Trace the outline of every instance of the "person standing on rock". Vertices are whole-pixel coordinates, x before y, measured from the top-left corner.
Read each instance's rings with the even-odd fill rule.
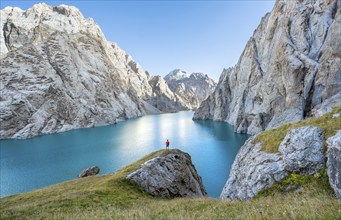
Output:
[[[170,149],[169,148],[170,143],[168,139],[166,141],[166,149]]]

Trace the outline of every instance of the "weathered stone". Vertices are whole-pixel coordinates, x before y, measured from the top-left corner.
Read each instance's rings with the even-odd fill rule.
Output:
[[[233,165],[228,179],[220,196],[223,199],[230,199],[234,200],[236,199],[245,200],[250,199],[256,195],[259,191],[272,185],[289,174],[284,168],[284,164],[281,155],[278,153],[268,153],[261,151],[260,144],[253,144],[254,138],[250,138],[242,147],[238,153]]]
[[[96,175],[100,172],[100,168],[97,166],[93,166],[88,168],[87,168],[81,171],[79,175],[78,176],[79,178],[91,176]]]
[[[144,188],[149,193],[154,196],[171,197],[203,197],[207,195],[206,191],[202,183],[202,179],[197,173],[196,169],[192,163],[190,155],[179,150],[172,150],[165,155],[158,156],[142,164],[140,168],[127,176],[126,178],[133,181]]]
[[[328,148],[327,155],[328,160],[327,161],[327,171],[329,179],[329,182],[334,191],[337,198],[341,198],[341,130],[339,130],[335,135],[327,139]]]
[[[278,182],[289,174],[293,172],[301,174],[312,174],[324,166],[324,156],[323,152],[324,146],[324,140],[321,129],[317,127],[308,126],[291,130],[281,142],[278,153],[268,153],[261,151],[261,147],[260,143],[254,144],[254,137],[252,137],[243,145],[238,153],[234,162],[228,179],[224,187],[220,197],[223,199],[236,199],[245,200],[253,198],[258,192],[269,187],[275,183]]]
[[[333,113],[332,118],[337,118],[341,116],[341,113],[335,113],[337,114],[334,114]]]
[[[309,126],[294,129],[289,132],[283,140],[279,147],[279,152],[282,153],[283,157],[284,168],[289,172],[300,173],[304,173],[311,174],[315,173],[320,169],[324,167],[324,137],[321,128],[317,127]]]
[[[203,102],[195,113],[194,119],[209,119],[226,121],[234,126],[237,132],[243,132],[251,134],[255,134],[261,131],[279,126],[288,122],[293,122],[309,116],[319,115],[331,110],[333,106],[341,105],[341,37],[340,33],[341,19],[340,0],[287,1],[277,0],[271,13],[266,14],[262,19],[258,27],[248,42],[235,67],[228,70],[224,70],[214,92]]]

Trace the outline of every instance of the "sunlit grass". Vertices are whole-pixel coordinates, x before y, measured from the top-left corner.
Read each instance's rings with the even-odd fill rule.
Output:
[[[333,111],[324,115],[320,117],[315,118],[311,118],[294,123],[289,123],[277,128],[266,131],[259,134],[254,138],[254,143],[261,142],[261,150],[271,153],[277,152],[280,144],[288,132],[293,129],[304,126],[317,126],[321,128],[326,139],[336,134],[337,130],[341,130],[341,117],[336,118],[332,118],[332,115],[338,112],[341,112],[341,106],[333,109]]]
[[[326,182],[324,170],[318,176],[308,177],[290,176],[277,186],[261,193],[258,197],[250,201],[223,201],[210,198],[196,199],[167,199],[150,196],[135,184],[125,179],[125,176],[138,168],[140,164],[159,154],[166,154],[172,151],[161,150],[153,153],[134,163],[118,171],[114,174],[77,179],[19,195],[7,197],[0,199],[1,205],[0,211],[2,219],[321,219],[341,219],[341,203],[333,196],[332,191],[320,186]],[[304,190],[299,193],[282,191],[289,184],[303,185]]]

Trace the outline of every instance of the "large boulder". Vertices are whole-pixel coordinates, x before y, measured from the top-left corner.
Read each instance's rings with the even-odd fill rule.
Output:
[[[175,149],[170,151],[167,155],[160,155],[142,164],[140,168],[127,176],[126,178],[136,183],[144,188],[149,193],[154,196],[171,197],[203,197],[207,195],[207,193],[204,187],[201,179],[192,163],[190,155],[179,150]]]
[[[336,134],[336,135],[331,137],[327,139],[328,148],[327,157],[328,158],[327,163],[327,171],[329,179],[329,182],[334,191],[337,198],[341,198],[341,130],[339,130]]]
[[[272,185],[289,174],[284,170],[284,164],[281,155],[278,153],[268,153],[261,151],[261,143],[253,144],[254,138],[250,138],[241,148],[234,162],[228,179],[220,196],[223,199],[230,199],[234,200],[236,199],[245,200],[250,199],[256,195],[261,190]]]
[[[90,176],[96,175],[100,172],[100,168],[97,166],[93,166],[88,168],[87,168],[81,171],[79,175],[77,176],[80,178]]]
[[[281,143],[279,148],[279,152],[275,153],[268,153],[261,150],[261,143],[254,143],[255,137],[251,137],[242,147],[238,153],[233,165],[228,179],[224,187],[220,197],[223,199],[236,199],[245,200],[253,198],[258,192],[270,186],[284,178],[291,172],[312,174],[324,166],[324,156],[323,152],[324,146],[324,140],[321,128],[310,126],[293,129],[287,134]]]
[[[283,155],[284,168],[290,172],[311,174],[315,173],[324,166],[324,137],[321,128],[317,127],[308,126],[291,130],[285,137],[280,145],[279,150]]]

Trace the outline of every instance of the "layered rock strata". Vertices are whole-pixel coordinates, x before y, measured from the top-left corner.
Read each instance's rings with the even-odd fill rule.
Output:
[[[340,0],[329,0],[295,1],[277,0],[271,13],[266,14],[248,42],[235,67],[223,71],[214,93],[209,96],[200,106],[194,115],[194,119],[209,119],[225,121],[235,126],[237,132],[255,134],[263,130],[279,126],[285,123],[303,119],[308,116],[319,115],[331,110],[332,106],[341,105],[341,36],[340,32],[341,20]]]
[[[148,76],[134,60],[114,43],[108,42],[100,29],[92,19],[85,19],[77,8],[63,5],[56,7],[52,7],[45,4],[37,4],[25,12],[18,8],[7,7],[1,11],[1,28],[4,32],[0,35],[1,53],[1,80],[0,87],[1,93],[0,138],[24,138],[82,127],[90,127],[114,123],[117,121],[159,111],[146,102],[144,98],[152,95],[152,89],[148,82]]]

